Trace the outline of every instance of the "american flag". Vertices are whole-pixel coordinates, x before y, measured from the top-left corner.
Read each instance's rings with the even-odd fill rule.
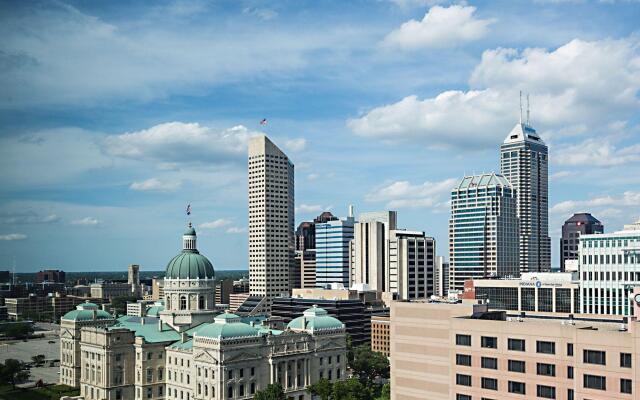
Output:
[[[260,121],[260,125],[263,126],[267,125],[267,120],[268,119],[264,118]]]
[[[189,215],[191,214],[191,206],[189,203],[186,209],[186,214]]]

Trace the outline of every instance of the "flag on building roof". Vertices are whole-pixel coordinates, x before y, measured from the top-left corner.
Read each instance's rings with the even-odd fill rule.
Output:
[[[264,118],[260,121],[260,125],[263,126],[267,125],[267,120],[268,119]]]

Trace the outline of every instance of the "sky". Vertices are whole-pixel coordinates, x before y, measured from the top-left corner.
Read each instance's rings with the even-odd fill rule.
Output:
[[[199,249],[220,269],[247,269],[247,140],[255,134],[267,134],[295,163],[296,222],[307,221],[326,209],[341,217],[353,203],[356,213],[388,209],[397,210],[399,228],[421,230],[436,238],[437,254],[448,256],[449,191],[466,174],[499,171],[499,146],[520,117],[519,91],[530,94],[530,121],[550,147],[550,229],[553,266],[558,266],[558,240],[562,223],[575,212],[591,212],[611,232],[640,218],[640,1],[559,0],[463,2],[428,0],[282,1],[193,1],[143,2],[28,1],[0,3],[0,268],[25,272],[57,267],[68,271],[124,270],[128,264],[140,264],[143,270],[161,270],[181,248],[181,235],[189,219],[197,227]],[[187,204],[192,204],[191,217],[184,215]]]

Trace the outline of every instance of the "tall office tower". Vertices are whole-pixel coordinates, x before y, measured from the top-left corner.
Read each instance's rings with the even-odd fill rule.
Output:
[[[307,249],[311,249],[315,248],[315,224],[312,222],[306,221],[299,224],[296,230],[295,235],[295,241],[296,251],[302,251]]]
[[[434,294],[434,265],[435,239],[431,237],[426,237],[423,231],[391,230],[390,234],[389,245],[388,278],[388,291],[400,300],[421,299],[428,298]]]
[[[565,272],[565,260],[577,260],[579,253],[579,236],[587,234],[593,234],[604,233],[604,227],[599,220],[594,217],[589,213],[577,213],[567,220],[566,220],[562,228],[562,236],[560,240],[560,270]]]
[[[294,261],[294,166],[285,154],[265,136],[257,136],[250,139],[248,157],[249,183],[248,193],[249,201],[249,259],[250,293],[254,296],[262,296],[267,298],[268,305],[273,297],[289,295],[289,271]]]
[[[350,286],[354,284],[367,284],[372,291],[388,292],[388,275],[387,277],[390,232],[396,229],[397,215],[396,211],[381,211],[361,214],[358,222],[354,224],[354,238],[350,244]]]
[[[354,237],[354,218],[351,210],[349,216],[341,219],[332,218],[315,224],[315,228],[316,270],[315,279],[317,287],[325,287],[333,283],[341,284],[348,288],[349,284],[349,243]]]
[[[449,284],[449,263],[444,261],[444,256],[436,256],[435,260],[434,273],[434,294],[437,296],[447,296],[448,292]]]
[[[501,146],[501,173],[512,185],[517,194],[517,215],[519,219],[519,263],[521,272],[538,272],[550,270],[551,260],[550,240],[548,232],[548,148],[532,127],[527,123],[521,121],[511,131]]]
[[[449,258],[450,262],[449,275],[449,290],[464,290],[464,280],[482,278],[492,276],[519,276],[518,257],[518,221],[516,213],[516,192],[504,176],[493,173],[466,177],[452,190],[451,205],[451,216],[449,224]]]

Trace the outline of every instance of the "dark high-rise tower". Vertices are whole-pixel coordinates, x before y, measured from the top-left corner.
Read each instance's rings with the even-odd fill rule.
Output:
[[[579,252],[579,238],[581,235],[590,234],[604,233],[604,227],[599,220],[594,217],[589,213],[577,213],[567,220],[566,220],[562,228],[562,236],[560,240],[560,270],[565,271],[565,260],[578,260]]]

